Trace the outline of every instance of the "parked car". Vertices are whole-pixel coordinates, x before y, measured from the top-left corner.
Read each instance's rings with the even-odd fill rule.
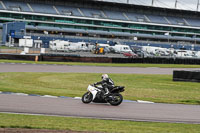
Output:
[[[125,55],[123,56],[130,58],[138,58],[138,55],[133,52],[126,52],[122,54]]]

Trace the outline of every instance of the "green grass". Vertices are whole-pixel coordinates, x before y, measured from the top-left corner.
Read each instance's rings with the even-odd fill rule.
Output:
[[[17,49],[14,47],[2,46],[0,46],[0,49]]]
[[[136,63],[91,63],[75,62],[54,62],[40,61],[36,62],[32,61],[14,60],[0,60],[0,64],[1,62],[10,63],[27,63],[34,64],[32,63],[41,64],[50,64],[67,65],[71,65],[88,66],[106,66],[123,67],[152,67],[169,68],[200,68],[200,65],[192,65],[176,64],[152,64]]]
[[[126,86],[125,90],[126,91],[122,93],[125,99],[134,100],[147,100],[155,102],[168,103],[173,103],[196,104],[200,104],[200,87],[199,83],[191,82],[172,82],[172,75],[156,75],[134,74],[110,74],[110,77],[114,80],[116,85]],[[44,95],[44,94],[60,96],[68,96],[72,97],[77,96],[81,97],[86,91],[87,85],[96,82],[100,80],[101,74],[83,73],[0,73],[0,91],[4,91],[19,92],[33,94],[39,94]]]
[[[62,117],[48,116],[40,116],[24,115],[8,114],[0,113],[0,128],[18,128],[39,129],[47,129],[75,131],[93,131],[113,133],[199,133],[200,129],[200,125],[196,124],[185,124],[165,123],[143,122],[122,121],[104,120],[93,119],[77,118]]]

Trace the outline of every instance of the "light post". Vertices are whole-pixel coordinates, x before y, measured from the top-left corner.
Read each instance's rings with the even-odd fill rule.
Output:
[[[169,32],[165,32],[167,33],[163,34],[167,36],[168,43],[169,45]]]

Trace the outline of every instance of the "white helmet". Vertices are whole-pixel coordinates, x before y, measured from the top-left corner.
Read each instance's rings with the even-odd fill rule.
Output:
[[[109,78],[107,74],[102,74],[102,80],[107,80],[105,79]]]

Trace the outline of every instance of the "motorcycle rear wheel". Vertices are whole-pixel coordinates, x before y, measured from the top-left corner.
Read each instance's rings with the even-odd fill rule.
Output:
[[[87,104],[91,102],[93,98],[93,96],[90,92],[86,92],[82,97],[82,102]]]
[[[123,99],[123,96],[122,95],[118,93],[114,93],[113,95],[112,93],[112,99],[108,101],[111,105],[116,106],[117,106],[122,103]]]

